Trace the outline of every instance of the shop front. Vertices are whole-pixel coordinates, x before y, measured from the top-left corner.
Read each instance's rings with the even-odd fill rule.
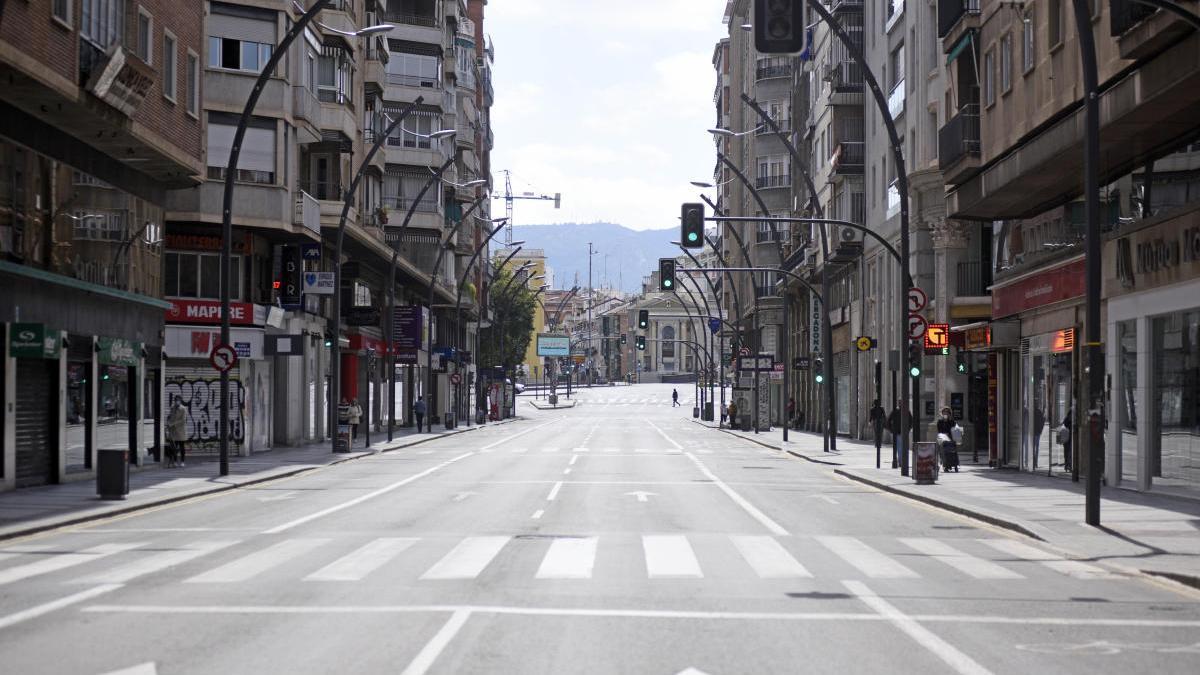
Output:
[[[1106,352],[1110,388],[1106,445],[1106,476],[1111,484],[1143,491],[1166,492],[1200,498],[1200,210],[1195,210],[1110,238],[1104,248],[1104,290],[1107,301]]]
[[[985,449],[989,466],[996,467],[1008,466],[1014,468],[1019,465],[1021,444],[1019,411],[1020,387],[1020,321],[1010,319],[992,322],[980,322],[952,327],[951,332],[961,333],[960,348],[963,365],[969,380],[966,403],[963,417],[974,432],[971,447]],[[1015,364],[1015,375],[1009,379],[1002,376],[1009,363]],[[1012,426],[1018,431],[1010,437],[1006,434]],[[955,398],[952,394],[950,407],[955,408]],[[1005,405],[1008,395],[1014,401],[1009,405]],[[954,413],[957,419],[960,411],[954,409]]]

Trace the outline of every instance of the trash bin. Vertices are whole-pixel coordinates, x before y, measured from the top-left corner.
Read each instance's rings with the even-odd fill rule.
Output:
[[[694,406],[693,409],[693,418],[699,418],[700,414],[700,410],[699,406]]]
[[[123,500],[129,492],[129,465],[128,450],[124,448],[103,448],[98,450],[97,475],[97,493],[102,499]]]
[[[704,414],[702,419],[705,421],[714,421],[714,403],[711,401],[707,401],[704,405]]]
[[[350,424],[339,424],[337,428],[337,435],[335,447],[337,452],[350,452],[352,443],[352,429]]]
[[[938,469],[937,454],[937,447],[935,442],[916,442],[913,454],[913,476],[916,484],[932,484],[936,482]]]
[[[455,428],[455,422],[453,413],[447,412],[444,416],[445,430],[451,430]]]
[[[549,394],[548,398],[549,405],[556,406],[558,398],[557,394]]]

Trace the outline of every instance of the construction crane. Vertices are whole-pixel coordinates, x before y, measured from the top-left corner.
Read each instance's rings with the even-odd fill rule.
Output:
[[[539,200],[552,200],[556,209],[561,207],[561,193],[547,194],[540,194],[530,191],[526,191],[515,195],[512,190],[511,175],[510,170],[504,170],[505,178],[505,191],[503,195],[496,195],[494,199],[504,199],[505,203],[507,220],[505,236],[505,247],[511,247],[513,239],[513,202],[518,199]]]

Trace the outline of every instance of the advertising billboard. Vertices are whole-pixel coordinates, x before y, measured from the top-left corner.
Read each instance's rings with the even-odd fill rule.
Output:
[[[569,336],[561,335],[541,334],[537,336],[537,355],[541,357],[564,357],[570,355],[570,343]]]

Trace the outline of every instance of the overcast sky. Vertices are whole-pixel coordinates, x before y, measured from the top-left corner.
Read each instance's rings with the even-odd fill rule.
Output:
[[[516,200],[513,215],[516,224],[607,221],[636,229],[676,227],[680,203],[697,200],[698,191],[689,180],[711,181],[715,149],[706,130],[716,122],[712,95],[716,81],[711,62],[715,42],[723,35],[724,0],[491,0],[486,8],[485,29],[495,43],[493,128],[496,141],[491,163],[498,195],[504,192],[504,168],[512,172],[513,192],[562,193],[562,209],[554,210],[552,202]],[[503,201],[496,200],[494,216],[503,216]]]

